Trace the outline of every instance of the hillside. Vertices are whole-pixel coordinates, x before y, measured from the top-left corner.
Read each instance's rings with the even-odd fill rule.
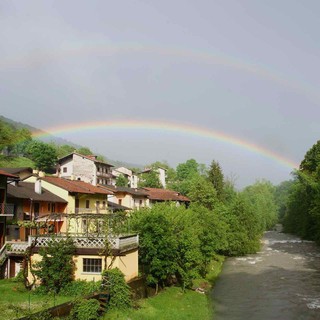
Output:
[[[0,115],[0,120],[5,122],[9,124],[15,128],[18,129],[24,128],[28,130],[32,133],[35,134],[35,133],[39,134],[45,134],[45,137],[40,137],[39,140],[44,141],[42,142],[48,143],[52,142],[58,145],[69,145],[75,148],[76,149],[78,149],[85,146],[79,145],[65,139],[51,135],[40,129],[36,128],[24,123],[18,122]],[[132,168],[132,167],[139,168],[143,168],[143,165],[130,163],[119,160],[114,160],[109,158],[103,154],[100,154],[107,160],[105,161],[117,167],[121,167],[122,166]],[[87,147],[91,148],[89,147],[91,146],[86,146]]]

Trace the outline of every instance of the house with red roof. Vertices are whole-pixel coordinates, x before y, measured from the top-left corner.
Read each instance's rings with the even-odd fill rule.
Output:
[[[148,200],[147,205],[151,208],[154,203],[163,202],[174,202],[176,206],[183,205],[188,206],[190,203],[190,199],[187,197],[180,194],[179,192],[171,190],[166,189],[154,188],[148,188],[146,187],[142,189],[145,190],[148,195]]]

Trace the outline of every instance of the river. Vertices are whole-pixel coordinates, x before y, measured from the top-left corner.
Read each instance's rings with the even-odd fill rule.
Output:
[[[261,251],[256,254],[243,257],[230,258],[226,260],[222,271],[215,285],[212,295],[214,307],[214,320],[224,320],[245,319],[264,320],[277,319],[281,320],[294,319],[320,319],[320,248],[310,241],[304,241],[294,236],[275,231],[269,231],[264,234]]]

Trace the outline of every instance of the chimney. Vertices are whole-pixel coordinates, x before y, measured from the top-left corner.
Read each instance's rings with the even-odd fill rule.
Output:
[[[41,180],[39,179],[37,179],[35,183],[35,191],[37,194],[41,194],[42,193]]]
[[[97,158],[97,156],[95,155],[88,155],[87,157],[91,158],[92,160],[96,160]]]
[[[39,171],[39,177],[45,177],[45,172],[41,171]]]

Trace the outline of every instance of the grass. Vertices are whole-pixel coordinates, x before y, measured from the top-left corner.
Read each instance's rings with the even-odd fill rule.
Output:
[[[138,308],[125,311],[111,311],[107,312],[103,319],[106,320],[151,320],[155,319],[168,320],[185,320],[189,319],[198,320],[208,320],[213,318],[213,307],[210,299],[207,294],[202,294],[191,290],[187,290],[183,293],[182,289],[178,287],[170,287],[160,292],[157,296],[141,300],[137,302]],[[210,262],[209,271],[205,279],[195,279],[193,286],[195,288],[200,287],[209,292],[219,275],[221,271],[224,259],[224,257],[218,255]]]
[[[41,295],[35,294],[25,289],[21,282],[17,282],[12,279],[5,279],[0,281],[0,300],[1,320],[10,320],[18,318],[28,314],[29,312],[33,313],[68,301],[72,300],[72,298],[67,296],[63,296]]]
[[[184,294],[181,288],[177,287],[171,287],[164,290],[156,296],[139,301],[139,309],[124,311],[119,311],[107,312],[103,319],[108,320],[112,320],[116,319],[121,320],[148,320],[156,319],[167,320],[186,320],[192,319],[207,320],[211,319],[209,310],[207,297],[205,294],[201,294],[191,290],[186,290]]]

